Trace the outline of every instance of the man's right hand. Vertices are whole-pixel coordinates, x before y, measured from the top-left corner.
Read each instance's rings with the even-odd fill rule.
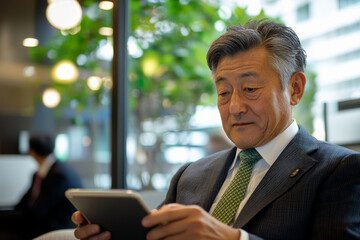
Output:
[[[72,216],[72,222],[77,225],[77,227],[74,232],[75,237],[78,239],[100,240],[108,240],[112,237],[109,231],[101,232],[101,227],[97,224],[88,224],[86,220],[79,211],[76,211]]]

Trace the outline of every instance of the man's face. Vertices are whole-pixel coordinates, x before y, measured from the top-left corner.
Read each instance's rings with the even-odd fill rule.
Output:
[[[289,87],[283,90],[279,76],[271,67],[268,62],[269,58],[267,50],[261,46],[232,56],[223,57],[219,62],[215,75],[215,81],[218,97],[218,107],[221,117],[223,127],[227,135],[238,148],[244,149],[261,146],[267,143],[288,127],[292,120],[292,118]]]

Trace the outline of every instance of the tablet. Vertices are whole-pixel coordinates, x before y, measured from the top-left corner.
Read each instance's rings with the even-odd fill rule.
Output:
[[[150,230],[141,226],[141,221],[143,217],[150,213],[150,212],[140,197],[136,192],[129,190],[97,190],[75,189],[68,189],[65,194],[71,203],[79,210],[89,223],[99,224],[103,230],[107,230],[111,232],[111,239],[146,239],[146,233]]]

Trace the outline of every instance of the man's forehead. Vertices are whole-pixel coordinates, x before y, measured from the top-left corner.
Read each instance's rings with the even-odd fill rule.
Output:
[[[243,79],[245,79],[250,80],[255,78],[259,76],[258,72],[254,71],[245,71],[238,74],[237,74],[236,78],[240,80]],[[219,74],[215,75],[214,81],[216,82],[214,83],[218,83],[222,81],[227,79],[226,75],[222,75],[220,72]]]
[[[214,73],[215,78],[220,75],[224,72],[228,72],[235,71],[243,72],[244,76],[251,75],[257,72],[255,69],[260,68],[265,64],[268,64],[268,60],[269,60],[267,51],[263,48],[256,48],[243,52],[239,52],[233,55],[228,55],[224,56],[219,59],[217,67]]]

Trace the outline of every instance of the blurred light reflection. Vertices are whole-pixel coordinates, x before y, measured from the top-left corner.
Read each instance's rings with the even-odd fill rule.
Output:
[[[65,30],[73,28],[79,24],[81,20],[82,16],[82,10],[80,5],[77,1],[73,0],[48,0],[49,4],[46,10],[46,16],[50,24],[56,28],[60,29],[61,30]]]
[[[28,47],[34,47],[38,46],[39,41],[37,40],[39,39],[33,38],[25,38],[23,41],[23,46]]]
[[[113,2],[109,1],[101,1],[99,4],[99,8],[103,10],[111,10],[113,7]]]
[[[55,89],[51,88],[44,90],[42,97],[43,103],[46,107],[51,108],[52,108],[56,107],[59,103],[61,99],[60,93]]]

